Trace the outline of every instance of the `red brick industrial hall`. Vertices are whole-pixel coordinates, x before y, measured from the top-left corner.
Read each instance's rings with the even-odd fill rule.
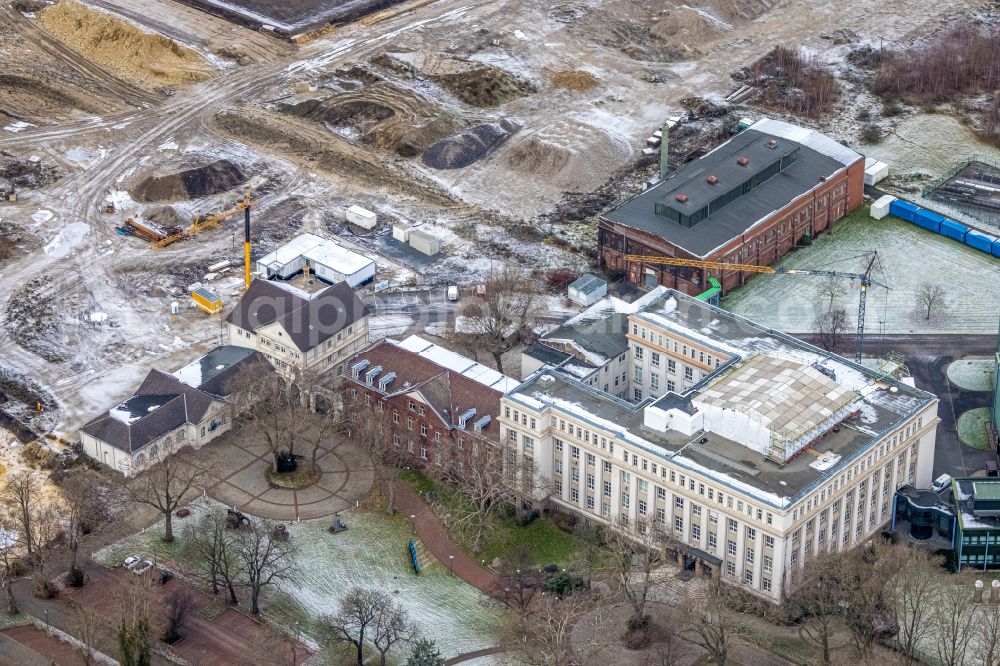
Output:
[[[864,157],[821,133],[777,120],[762,119],[704,156],[681,167],[677,172],[601,216],[598,235],[600,261],[607,271],[623,270],[629,282],[646,286],[666,285],[692,295],[705,291],[708,277],[717,277],[726,291],[745,282],[753,273],[735,270],[663,265],[652,262],[627,260],[626,254],[766,266],[788,253],[793,246],[829,230],[835,221],[862,204],[864,184]]]

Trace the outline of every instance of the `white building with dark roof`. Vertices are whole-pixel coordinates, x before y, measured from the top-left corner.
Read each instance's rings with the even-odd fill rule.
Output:
[[[660,290],[627,314],[624,335],[618,322],[609,325],[626,347],[628,401],[566,369],[563,360],[543,365],[503,398],[500,421],[514,454],[529,459],[543,482],[536,499],[596,521],[630,529],[660,528],[680,565],[717,576],[777,602],[803,562],[824,550],[849,548],[875,537],[892,520],[892,493],[907,484],[925,488],[932,479],[938,398],[895,379],[672,290]],[[624,314],[604,307],[608,319]]]
[[[227,385],[241,369],[249,364],[265,362],[263,356],[250,349],[232,346],[220,346],[172,374],[152,369],[134,395],[83,426],[80,432],[83,451],[91,458],[128,476],[135,474],[183,447],[199,448],[231,428]]]

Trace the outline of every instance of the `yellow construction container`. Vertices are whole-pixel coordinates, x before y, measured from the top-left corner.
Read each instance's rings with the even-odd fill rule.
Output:
[[[203,288],[199,288],[191,293],[192,301],[196,307],[210,315],[217,314],[221,312],[223,308],[223,303],[221,298],[212,292]]]

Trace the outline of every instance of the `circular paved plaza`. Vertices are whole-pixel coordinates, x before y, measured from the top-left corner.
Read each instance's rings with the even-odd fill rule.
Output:
[[[273,458],[263,437],[255,436],[251,425],[236,432],[231,432],[212,445],[218,479],[208,490],[208,494],[218,501],[252,515],[285,521],[331,517],[335,513],[345,509],[368,494],[372,486],[374,475],[370,460],[364,452],[342,439],[331,439],[322,445],[318,453],[317,462],[322,474],[316,483],[304,489],[294,490],[271,487],[265,474],[271,466]],[[295,451],[311,459],[311,449]]]

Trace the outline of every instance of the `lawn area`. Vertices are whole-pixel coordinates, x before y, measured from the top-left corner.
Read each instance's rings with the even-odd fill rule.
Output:
[[[987,391],[992,390],[994,363],[991,359],[968,359],[954,361],[947,367],[947,376],[952,383],[961,388],[974,391]]]
[[[416,540],[417,553],[422,566],[420,576],[414,573],[408,557],[407,542],[413,537],[409,522],[401,513],[390,517],[379,507],[363,507],[341,513],[348,530],[337,535],[329,534],[327,520],[305,521],[287,524],[297,574],[295,580],[266,591],[263,606],[264,614],[277,625],[301,634],[307,642],[321,646],[329,643],[330,633],[321,620],[337,611],[340,600],[355,586],[383,590],[405,609],[420,634],[435,640],[439,649],[448,657],[493,646],[496,627],[504,620],[504,611],[482,593],[453,575],[435,559],[420,541]],[[162,521],[149,528],[98,551],[93,558],[106,566],[118,566],[126,556],[133,553],[149,558],[155,550],[158,561],[188,579],[184,574],[193,564],[188,553],[177,544],[162,544]],[[222,509],[222,505],[209,498],[196,500],[191,506],[191,517],[175,521],[175,532],[179,542],[184,532],[197,524],[198,517],[208,511]],[[318,663],[344,663],[338,656],[343,646],[330,646],[321,654]]]
[[[987,406],[970,410],[965,412],[959,417],[957,425],[958,436],[963,443],[976,449],[987,450],[991,449],[986,427],[990,417],[990,410]]]
[[[554,564],[562,568],[569,568],[572,553],[576,547],[576,539],[574,535],[559,528],[554,521],[544,516],[523,527],[518,526],[514,517],[495,516],[488,529],[483,554],[472,554],[471,547],[473,536],[468,529],[458,528],[445,522],[445,527],[453,541],[474,558],[484,560],[488,565],[495,558],[503,556],[520,546],[527,546],[534,562],[540,566]],[[403,470],[398,473],[402,479],[423,496],[428,491],[437,492],[439,502],[443,507],[460,506],[465,503],[453,489],[438,485],[419,470]]]

